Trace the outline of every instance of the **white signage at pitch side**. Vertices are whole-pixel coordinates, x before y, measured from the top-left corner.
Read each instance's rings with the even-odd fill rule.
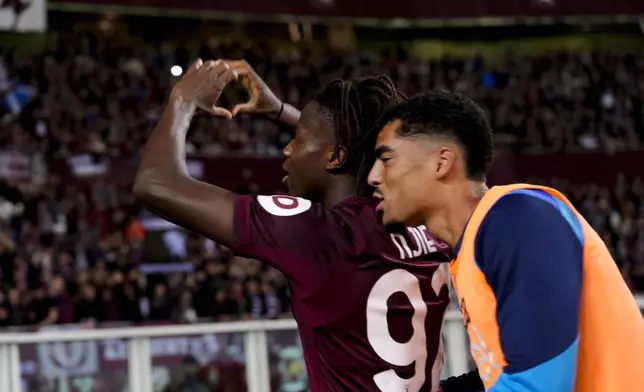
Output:
[[[46,30],[47,26],[47,5],[46,0],[2,0],[0,3],[0,31],[27,32],[42,32]]]

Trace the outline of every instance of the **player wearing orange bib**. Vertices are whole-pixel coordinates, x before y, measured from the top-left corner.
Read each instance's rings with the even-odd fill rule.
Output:
[[[433,91],[412,98],[389,109],[384,115],[376,143],[377,161],[370,174],[369,181],[383,197],[381,205],[386,223],[424,224],[439,238],[453,247],[457,255],[449,266],[470,340],[472,352],[487,392],[615,392],[639,390],[644,383],[644,320],[613,259],[599,236],[561,193],[549,188],[523,184],[486,188],[485,177],[493,152],[492,130],[484,113],[474,102],[462,96],[444,91]]]

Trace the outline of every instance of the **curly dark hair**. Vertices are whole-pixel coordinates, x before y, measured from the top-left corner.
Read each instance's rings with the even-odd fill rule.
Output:
[[[358,194],[365,196],[371,195],[373,189],[366,183],[369,172],[375,161],[374,147],[376,140],[368,141],[383,114],[391,106],[403,101],[406,97],[398,91],[390,78],[384,75],[357,78],[349,81],[338,79],[329,83],[314,99],[332,122],[334,126],[335,138],[337,147],[346,149],[348,156],[346,162],[333,174],[347,173],[355,176]]]

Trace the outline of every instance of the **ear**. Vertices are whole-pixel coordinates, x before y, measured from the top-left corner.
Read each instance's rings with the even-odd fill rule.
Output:
[[[343,146],[334,146],[327,155],[327,159],[326,170],[331,171],[336,171],[340,169],[346,162],[348,158],[348,153],[347,149]]]
[[[437,179],[442,179],[448,176],[453,171],[456,164],[457,155],[455,150],[449,146],[443,146],[437,151],[436,156],[435,175]]]

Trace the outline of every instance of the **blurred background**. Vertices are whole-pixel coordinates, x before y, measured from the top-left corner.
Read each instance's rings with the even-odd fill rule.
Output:
[[[4,0],[0,1],[0,320],[5,331],[58,330],[279,318],[289,314],[288,293],[284,278],[277,272],[160,219],[140,208],[130,192],[141,146],[159,118],[168,92],[193,58],[245,58],[282,99],[300,108],[329,80],[385,72],[407,95],[440,86],[471,96],[487,110],[495,130],[498,153],[489,181],[491,185],[522,181],[550,185],[565,192],[604,239],[634,293],[644,292],[644,36],[644,2],[621,0],[599,2],[580,0],[476,0],[375,2],[364,0],[237,0]],[[231,121],[203,116],[193,122],[189,136],[189,170],[194,177],[244,193],[282,193],[281,149],[290,141],[292,130],[270,121],[242,116]],[[20,345],[21,390],[61,392],[127,391],[127,342],[113,339],[88,342]],[[151,343],[154,390],[168,392],[247,391],[243,333],[155,338]],[[308,388],[296,331],[286,330],[267,333],[272,391],[306,392]],[[222,107],[246,100],[244,91],[234,85],[224,91]]]

